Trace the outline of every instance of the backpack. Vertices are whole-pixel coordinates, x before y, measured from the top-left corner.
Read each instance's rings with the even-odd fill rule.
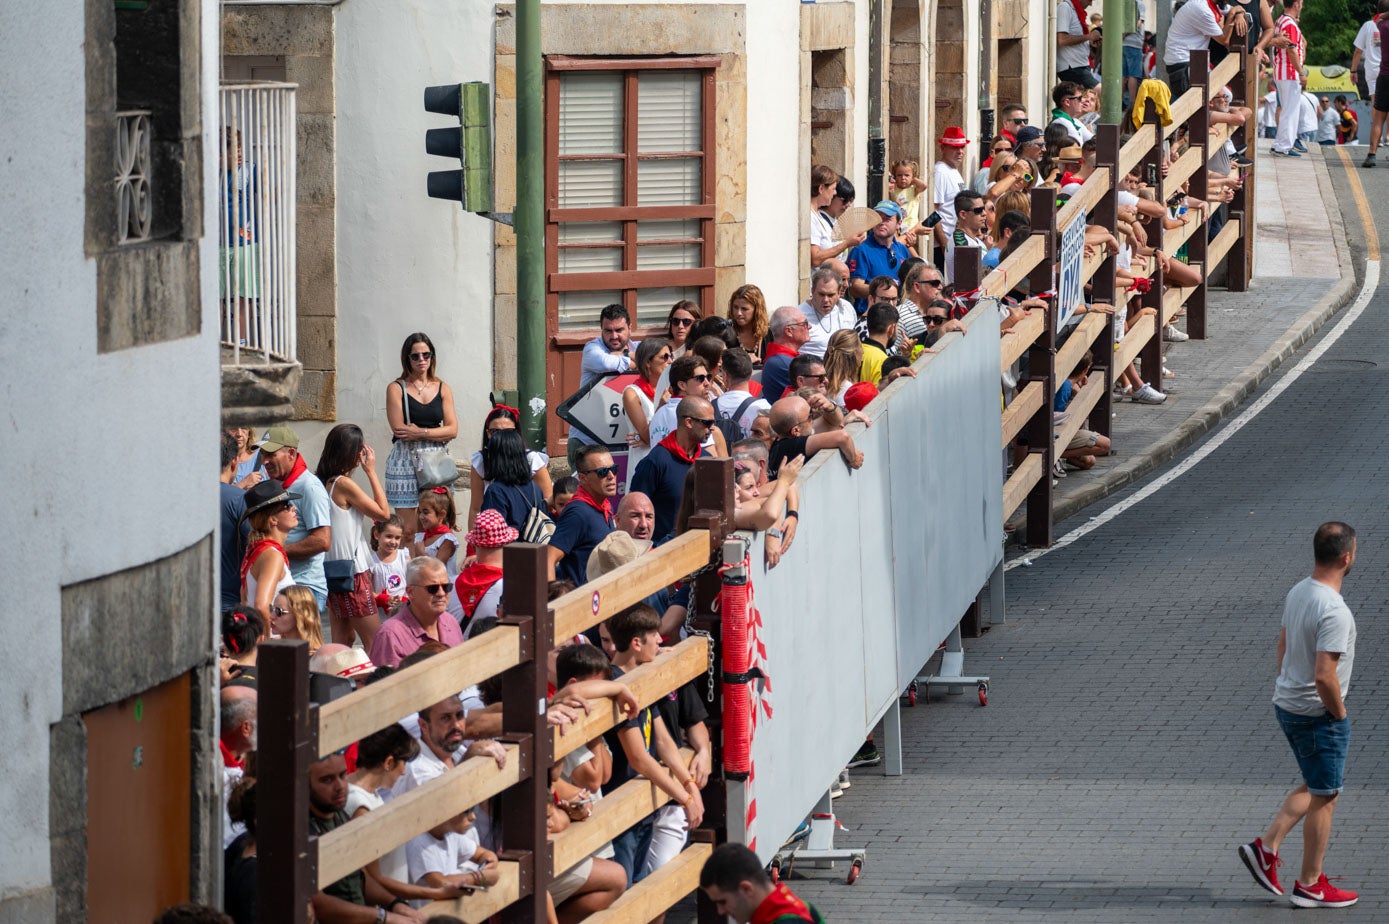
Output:
[[[524,542],[535,544],[548,545],[556,527],[554,522],[546,510],[544,499],[536,485],[532,482],[532,487],[538,499],[533,504],[520,532],[519,539]]]
[[[749,396],[730,414],[726,414],[716,408],[716,417],[715,426],[723,433],[726,444],[731,447],[733,443],[748,437],[740,423],[743,414],[752,403],[758,400],[758,396]]]

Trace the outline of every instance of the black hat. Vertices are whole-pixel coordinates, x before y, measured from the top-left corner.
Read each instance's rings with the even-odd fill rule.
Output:
[[[246,508],[243,519],[262,509],[301,498],[300,494],[290,492],[285,489],[281,482],[271,479],[267,479],[250,488],[245,494]]]

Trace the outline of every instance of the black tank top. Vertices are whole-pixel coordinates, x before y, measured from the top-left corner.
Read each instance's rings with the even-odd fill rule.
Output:
[[[403,400],[403,409],[405,413],[405,419],[412,425],[423,428],[434,428],[441,427],[444,422],[442,390],[442,384],[433,399],[427,403],[421,403],[409,395],[404,383],[400,381]],[[399,441],[393,438],[393,442]]]

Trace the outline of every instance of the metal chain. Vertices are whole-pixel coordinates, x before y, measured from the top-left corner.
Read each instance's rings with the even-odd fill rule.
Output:
[[[687,577],[690,587],[690,598],[685,625],[686,634],[705,637],[707,643],[706,647],[708,655],[706,700],[713,704],[715,697],[716,657],[714,639],[711,632],[695,628],[693,624],[694,615],[697,611],[697,599],[696,594],[697,578],[706,573],[719,569],[722,564],[715,559]],[[711,607],[712,612],[718,613],[718,597],[716,596]]]

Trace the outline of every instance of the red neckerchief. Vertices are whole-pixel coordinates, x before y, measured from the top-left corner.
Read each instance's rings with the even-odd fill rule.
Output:
[[[644,378],[640,377],[635,381],[637,386],[650,400],[655,401],[655,386]]]
[[[227,747],[219,737],[218,742],[223,762],[224,767],[231,768],[244,769],[244,762],[235,758],[231,751]]]
[[[1089,29],[1087,21],[1086,4],[1079,0],[1070,0],[1078,19],[1082,34],[1088,33]]]
[[[786,355],[794,357],[798,354],[796,350],[773,342],[768,345],[764,362],[778,355]]]
[[[665,448],[678,460],[687,464],[692,464],[700,455],[702,447],[696,444],[693,454],[687,453],[677,440],[675,432],[670,432],[658,445]]]
[[[1059,187],[1063,187],[1072,183],[1082,183],[1083,181],[1078,175],[1069,171],[1066,171],[1061,178],[1059,183]]]
[[[284,488],[288,488],[303,474],[307,471],[307,465],[303,455],[296,455],[296,459],[289,474],[282,483]]]
[[[502,567],[474,562],[460,572],[455,582],[455,590],[463,611],[470,620],[478,604],[490,588],[503,577]]]
[[[746,385],[746,390],[750,396],[757,397],[761,397],[762,393],[762,386],[760,382],[750,379]]]
[[[771,893],[757,906],[749,920],[749,924],[766,924],[787,918],[809,922],[814,921],[814,917],[808,905],[790,891],[785,882],[778,884]]]
[[[599,511],[603,516],[605,521],[611,524],[613,516],[610,499],[604,498],[600,504],[584,487],[580,486],[571,499],[570,504],[577,503],[584,503]]]
[[[441,523],[437,526],[423,532],[423,541],[427,541],[432,538],[447,533],[452,533],[453,529],[446,524]]]
[[[240,566],[241,585],[244,591],[246,584],[246,579],[258,555],[268,547],[276,549],[281,555],[288,569],[288,562],[287,554],[284,546],[274,539],[261,539],[252,544],[248,549]]]
[[[1222,18],[1217,5],[1213,0],[1207,0],[1207,4],[1211,11],[1215,22],[1218,26],[1222,26]]]

